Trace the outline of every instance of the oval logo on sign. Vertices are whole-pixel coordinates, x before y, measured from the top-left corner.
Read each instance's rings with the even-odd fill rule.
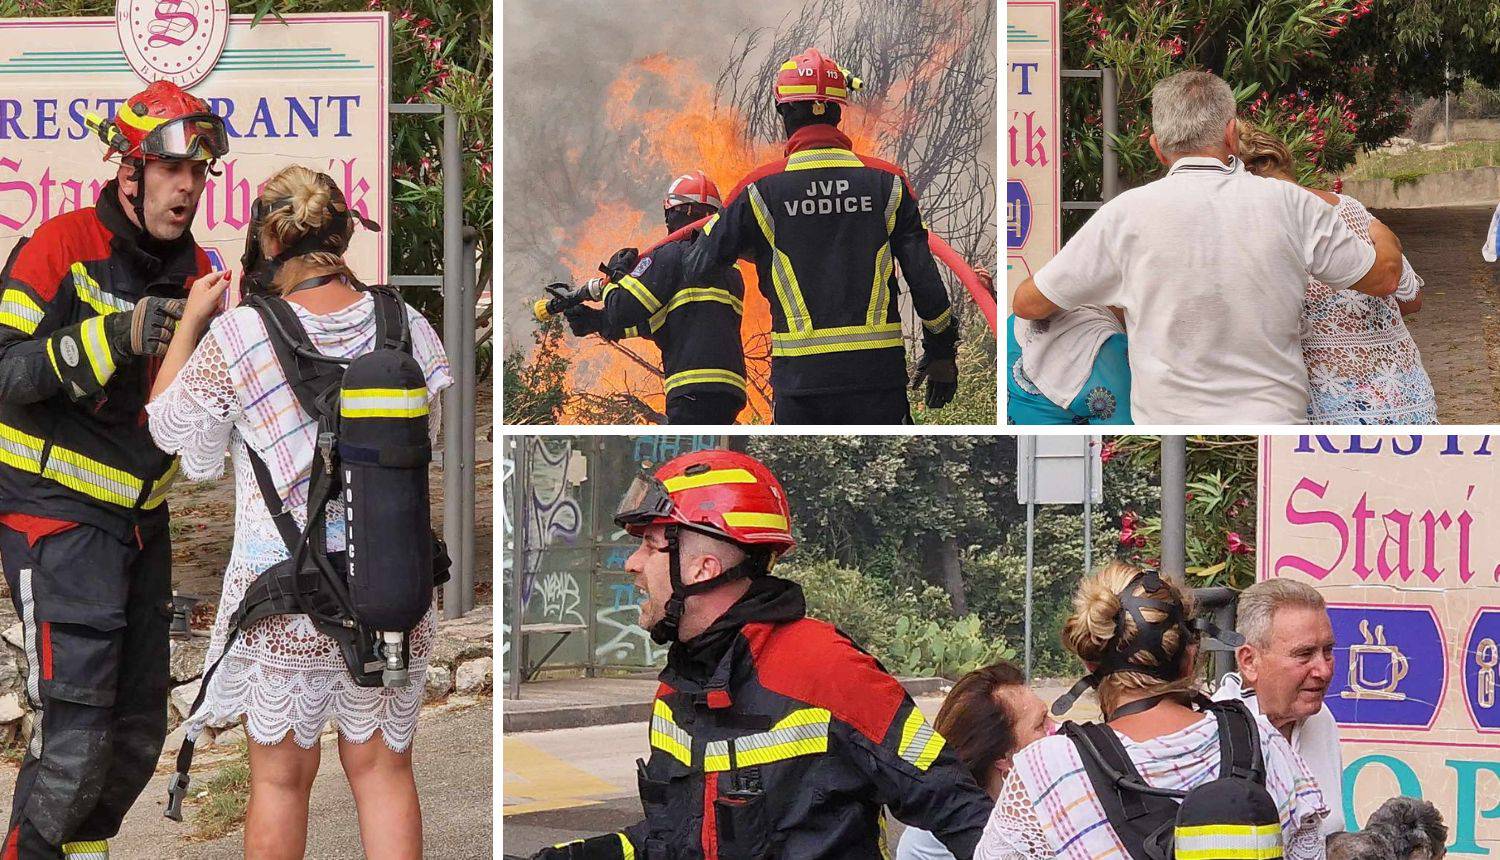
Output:
[[[137,76],[147,83],[165,79],[185,89],[199,83],[212,71],[225,46],[229,25],[228,0],[117,0],[116,9],[117,33],[124,55]]]

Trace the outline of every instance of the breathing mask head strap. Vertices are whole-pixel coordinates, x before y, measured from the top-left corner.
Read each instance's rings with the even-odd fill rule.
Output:
[[[1183,645],[1197,637],[1199,631],[1184,620],[1182,604],[1149,597],[1163,587],[1160,574],[1150,568],[1137,573],[1117,595],[1120,607],[1115,617],[1115,632],[1105,647],[1103,655],[1094,671],[1082,678],[1066,693],[1053,703],[1052,714],[1059,715],[1065,713],[1087,688],[1097,688],[1106,676],[1119,672],[1141,673],[1167,682],[1178,680],[1182,650],[1174,657],[1167,653],[1163,640],[1168,630],[1179,629]],[[1121,642],[1128,617],[1133,623],[1136,633],[1128,644]],[[1161,621],[1151,622],[1142,614],[1144,609],[1151,609],[1166,615]],[[1156,665],[1145,665],[1131,661],[1141,653],[1151,654]],[[1134,593],[1139,583],[1143,594],[1139,596]]]

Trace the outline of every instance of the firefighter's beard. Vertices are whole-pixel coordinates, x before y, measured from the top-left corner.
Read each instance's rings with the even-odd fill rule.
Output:
[[[168,242],[176,240],[189,230],[194,219],[200,198],[181,194],[174,194],[165,199],[154,199],[149,190],[145,201],[145,230],[151,237],[160,241]]]

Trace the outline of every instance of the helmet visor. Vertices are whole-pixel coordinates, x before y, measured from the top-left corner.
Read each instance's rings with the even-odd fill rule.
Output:
[[[625,493],[615,511],[614,523],[628,531],[648,525],[671,514],[674,509],[674,504],[664,485],[654,477],[647,475],[637,475]]]
[[[211,114],[194,114],[163,123],[151,131],[142,142],[142,154],[148,157],[172,160],[192,159],[199,160],[210,160],[224,157],[228,151],[227,133],[221,118]]]

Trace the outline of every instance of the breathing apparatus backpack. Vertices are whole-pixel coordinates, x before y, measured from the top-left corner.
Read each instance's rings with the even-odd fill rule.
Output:
[[[1059,732],[1073,741],[1112,828],[1134,860],[1168,860],[1175,857],[1209,860],[1250,857],[1274,859],[1282,856],[1282,837],[1277,806],[1265,788],[1265,767],[1255,720],[1241,701],[1212,702],[1203,698],[1196,703],[1217,718],[1221,757],[1219,777],[1186,791],[1156,788],[1145,783],[1114,730],[1104,723],[1064,723]]]
[[[361,687],[408,686],[409,636],[431,608],[433,588],[447,580],[449,561],[442,543],[431,530],[428,471],[432,457],[425,373],[412,355],[410,330],[403,303],[390,287],[361,287],[371,294],[377,323],[374,349],[351,359],[337,359],[318,352],[286,299],[259,293],[244,299],[262,318],[279,363],[301,408],[317,422],[317,442],[311,468],[305,528],[298,528],[261,456],[247,447],[252,471],[290,558],[262,572],[249,586],[231,621],[221,656],[204,674],[190,714],[202,707],[212,676],[240,633],[268,616],[305,613],[317,629],[335,641],[355,683]],[[196,740],[184,740],[165,815],[179,821]],[[329,553],[326,532],[327,505],[342,500],[347,549]]]
[[[1277,806],[1265,789],[1265,767],[1256,720],[1241,701],[1215,702],[1196,692],[1191,703],[1217,719],[1221,758],[1219,777],[1187,791],[1153,787],[1144,781],[1114,730],[1106,724],[1064,722],[1059,731],[1074,743],[1109,822],[1134,860],[1231,860],[1235,858],[1280,858],[1283,848]],[[1147,675],[1167,684],[1181,679],[1187,646],[1204,632],[1235,648],[1244,641],[1238,633],[1220,630],[1209,617],[1185,618],[1182,602],[1154,597],[1165,587],[1159,572],[1148,568],[1137,573],[1119,593],[1114,634],[1106,644],[1094,670],[1053,703],[1052,713],[1060,717],[1087,687],[1097,688],[1109,674],[1124,672]],[[1177,692],[1149,696],[1115,708],[1110,718],[1146,711]],[[1166,633],[1177,632],[1176,652],[1168,651]],[[1121,632],[1128,629],[1135,631],[1127,642]]]

